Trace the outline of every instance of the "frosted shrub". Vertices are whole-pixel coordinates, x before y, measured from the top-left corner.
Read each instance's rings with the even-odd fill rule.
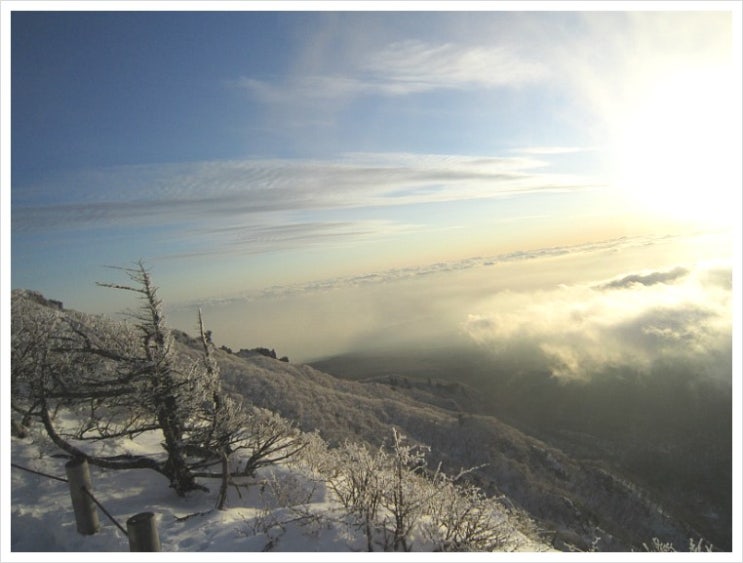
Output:
[[[514,531],[505,508],[492,498],[488,498],[479,488],[467,483],[459,485],[447,477],[442,477],[437,489],[437,494],[431,498],[428,512],[430,519],[423,528],[424,535],[432,543],[434,551],[491,551],[504,548]]]
[[[387,457],[389,482],[382,491],[381,504],[384,509],[382,526],[385,551],[408,551],[412,550],[411,535],[416,525],[426,510],[428,502],[436,493],[435,486],[422,476],[426,469],[425,454],[427,447],[409,444],[393,427],[393,440],[391,454]]]
[[[416,541],[422,548],[440,551],[488,551],[504,548],[515,531],[505,508],[471,484],[461,484],[437,470],[432,473],[427,469],[426,458],[427,447],[408,443],[394,428],[391,447],[372,449],[350,442],[329,453],[333,458],[332,470],[327,476],[329,489],[334,493],[353,524],[364,533],[369,551],[380,549],[387,551],[412,551]]]
[[[327,475],[329,489],[333,491],[353,523],[364,531],[368,551],[374,551],[374,544],[379,531],[379,514],[382,492],[385,485],[385,476],[383,472],[386,454],[382,449],[372,451],[360,444],[347,442],[341,447],[331,453],[332,464]]]
[[[314,478],[322,479],[325,474],[330,470],[330,461],[331,457],[329,453],[327,444],[316,430],[313,432],[304,434],[304,447],[293,460],[293,462],[309,471]]]
[[[665,542],[654,536],[650,544],[643,543],[643,548],[648,552],[677,552],[672,542]],[[713,552],[713,545],[708,543],[702,538],[696,541],[689,537],[688,552]]]

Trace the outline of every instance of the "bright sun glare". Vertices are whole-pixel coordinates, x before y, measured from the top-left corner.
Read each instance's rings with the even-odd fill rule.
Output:
[[[624,114],[617,124],[614,151],[616,183],[632,205],[673,219],[692,220],[727,226],[731,224],[735,189],[733,172],[734,158],[733,127],[734,117],[731,113],[731,83],[724,69],[712,67],[687,69],[658,80]]]

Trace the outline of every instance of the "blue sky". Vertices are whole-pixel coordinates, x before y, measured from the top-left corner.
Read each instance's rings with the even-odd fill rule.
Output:
[[[402,268],[430,272],[432,264],[459,264],[463,259],[562,246],[570,247],[627,236],[660,236],[734,228],[740,206],[740,64],[734,2],[717,4],[721,11],[673,12],[588,12],[589,2],[565,12],[312,12],[20,12],[18,2],[3,12],[4,46],[10,45],[11,114],[11,286],[36,289],[81,310],[120,311],[123,301],[94,285],[112,274],[103,265],[128,265],[141,258],[150,265],[166,300],[175,310],[201,303],[252,302],[275,286],[305,288],[321,282],[333,288],[364,275],[376,277],[380,288]],[[235,346],[234,326],[221,333]]]

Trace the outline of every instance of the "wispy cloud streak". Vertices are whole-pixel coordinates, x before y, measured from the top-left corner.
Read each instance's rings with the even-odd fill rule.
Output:
[[[274,82],[244,77],[235,83],[248,91],[260,101],[270,104],[299,103],[317,101],[344,100],[363,95],[402,96],[440,90],[487,89],[505,87],[517,87],[544,79],[548,74],[547,67],[537,61],[524,60],[505,46],[473,46],[450,43],[435,44],[417,40],[405,40],[391,43],[355,62],[344,73],[310,74],[295,74]]]
[[[215,218],[224,224],[242,220],[249,215],[378,206],[394,206],[500,197],[539,192],[578,190],[597,186],[591,179],[545,172],[546,161],[522,157],[470,157],[455,155],[376,154],[347,154],[335,160],[293,160],[289,159],[198,162],[181,164],[125,166],[83,172],[47,184],[45,201],[54,200],[53,204],[40,204],[23,189],[14,189],[12,215],[14,232],[33,232],[119,226],[174,226],[196,222],[206,225]]]
[[[222,305],[292,296],[355,287],[366,287],[402,281],[427,278],[431,276],[486,268],[498,265],[571,255],[575,256],[583,254],[588,255],[599,252],[616,251],[653,245],[658,242],[667,240],[668,236],[636,236],[587,242],[582,244],[567,246],[556,246],[514,251],[495,255],[470,257],[444,262],[437,262],[423,265],[366,272],[353,275],[319,279],[297,284],[275,285],[234,295],[198,301],[198,305]],[[192,308],[197,303],[185,303],[183,307]],[[417,228],[411,225],[410,229]]]
[[[195,230],[193,238],[186,241],[178,240],[187,250],[157,256],[156,260],[167,260],[177,258],[189,258],[203,256],[212,256],[216,254],[242,256],[287,250],[298,248],[307,249],[321,246],[325,249],[353,246],[366,242],[421,230],[421,226],[380,220],[361,220],[357,221],[331,221],[287,222],[283,224],[243,224],[224,227],[215,227],[203,226]]]
[[[525,147],[511,150],[511,152],[523,155],[533,156],[546,155],[556,155],[589,152],[599,150],[593,147],[582,147],[560,146],[545,146],[543,147]]]

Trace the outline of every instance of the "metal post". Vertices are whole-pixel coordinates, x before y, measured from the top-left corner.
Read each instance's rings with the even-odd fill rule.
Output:
[[[157,552],[161,551],[161,546],[157,529],[155,523],[155,515],[151,512],[143,512],[130,517],[127,521],[127,531],[129,540],[130,552]]]
[[[83,458],[71,460],[65,464],[66,473],[68,480],[73,507],[76,520],[77,530],[80,534],[89,535],[95,534],[100,529],[100,525],[95,505],[91,498],[86,494],[85,490],[90,491],[92,488],[89,467],[87,460]]]

